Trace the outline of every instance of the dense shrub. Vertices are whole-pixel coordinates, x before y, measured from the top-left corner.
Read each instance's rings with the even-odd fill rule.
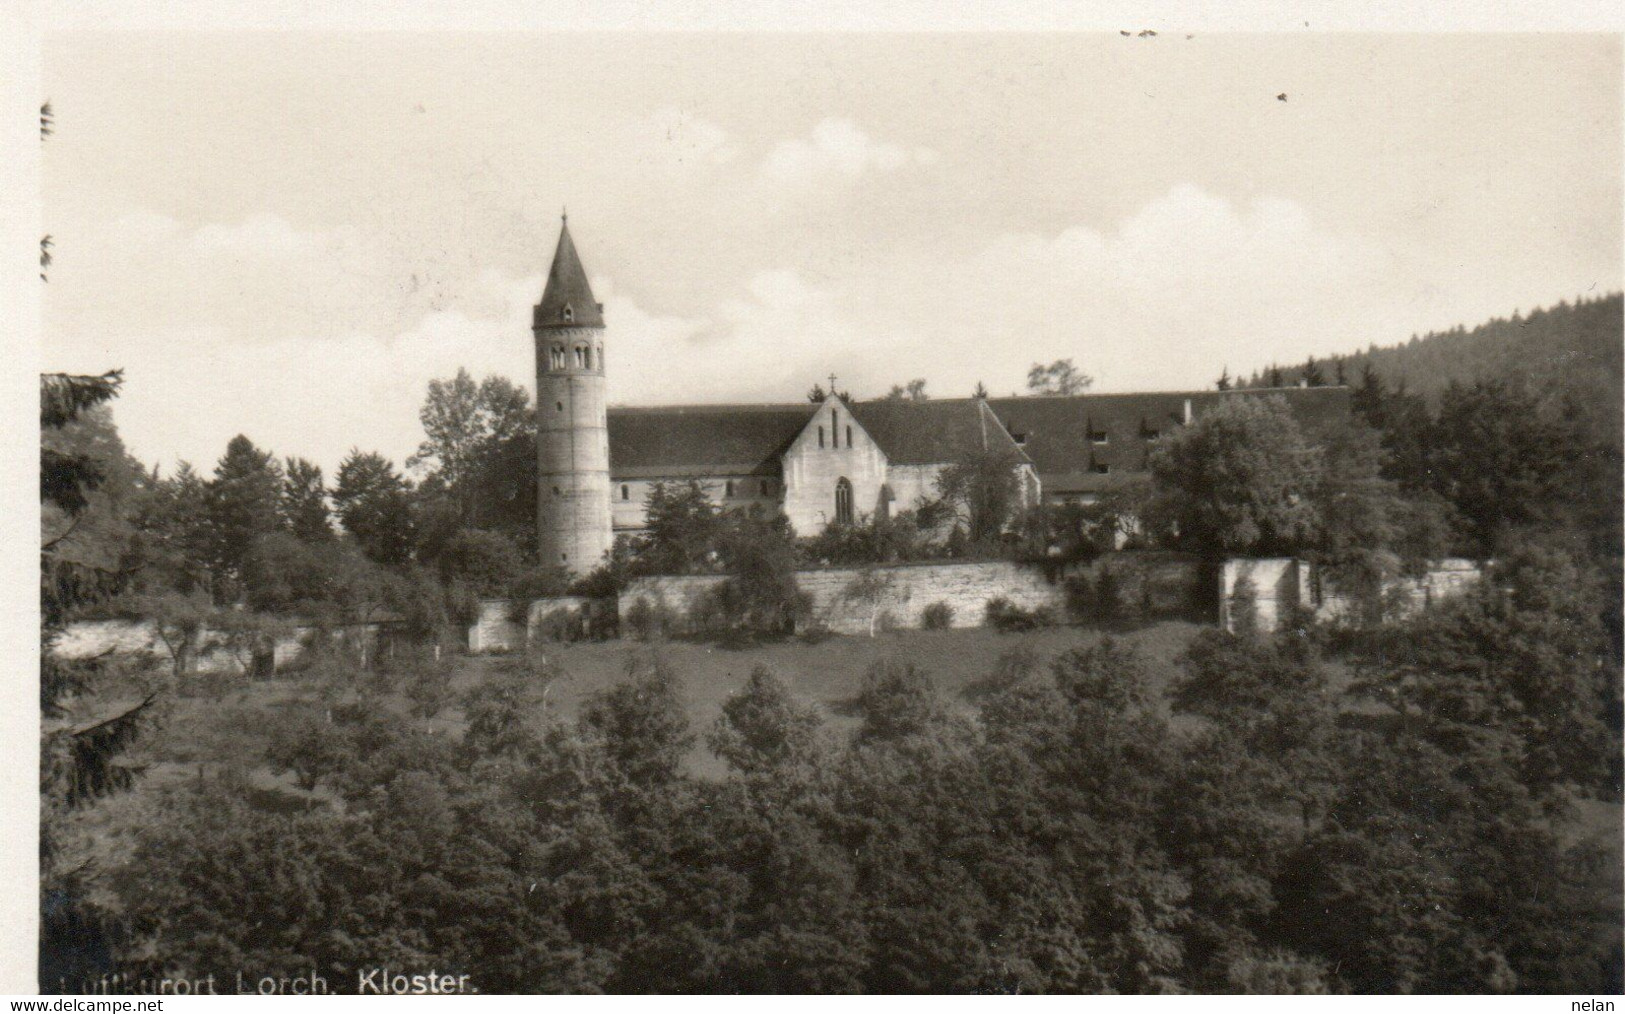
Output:
[[[672,631],[676,618],[669,606],[662,600],[652,600],[640,595],[627,610],[625,623],[626,633],[638,640],[646,641],[657,637],[664,636]]]
[[[954,615],[954,609],[949,603],[939,601],[930,604],[923,611],[921,621],[923,629],[930,630],[948,629],[952,626]]]
[[[1055,619],[1051,611],[1043,606],[1028,610],[1018,606],[1001,596],[988,601],[986,605],[986,622],[1000,633],[1013,633],[1030,631],[1054,625]]]

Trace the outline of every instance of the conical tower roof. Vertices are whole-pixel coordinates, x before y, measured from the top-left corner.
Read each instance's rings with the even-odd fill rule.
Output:
[[[562,223],[559,239],[541,301],[535,308],[534,327],[604,327],[600,304],[594,298],[588,279],[569,232],[566,217]]]

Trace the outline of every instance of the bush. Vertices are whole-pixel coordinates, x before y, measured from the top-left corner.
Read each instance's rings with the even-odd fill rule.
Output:
[[[539,598],[559,597],[568,593],[571,586],[569,572],[561,567],[550,566],[533,568],[519,575],[509,584],[508,597],[528,603]]]
[[[928,605],[922,613],[922,627],[926,630],[938,630],[951,628],[954,616],[954,608],[947,603],[939,601]]]
[[[962,692],[965,697],[971,700],[978,700],[1014,689],[1040,669],[1040,658],[1031,647],[1021,646],[1001,654],[995,663],[993,671],[969,681]]]
[[[584,633],[582,621],[575,609],[560,609],[547,613],[541,617],[531,637],[537,642],[558,643],[572,643],[583,639]]]
[[[1055,619],[1050,610],[1042,607],[1030,610],[1017,606],[1002,596],[988,601],[986,607],[986,617],[987,623],[1001,633],[1010,633],[1030,631],[1054,625]]]
[[[638,597],[627,611],[626,619],[627,633],[637,640],[648,640],[667,634],[672,627],[675,618],[670,608],[661,600],[652,601],[646,597]]]
[[[569,592],[574,595],[590,598],[608,598],[618,595],[628,584],[630,577],[623,563],[612,561],[598,567],[569,586]]]

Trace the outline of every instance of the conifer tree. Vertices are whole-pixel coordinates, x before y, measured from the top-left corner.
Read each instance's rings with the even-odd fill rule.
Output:
[[[322,469],[317,465],[300,457],[289,457],[285,462],[282,498],[282,512],[287,529],[297,538],[308,543],[318,543],[330,540],[335,536],[330,523],[331,516]]]

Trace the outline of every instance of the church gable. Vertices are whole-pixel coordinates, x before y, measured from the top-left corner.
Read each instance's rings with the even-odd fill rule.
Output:
[[[889,463],[887,455],[845,402],[830,396],[820,405],[783,456],[784,511],[798,534],[814,534],[831,523],[856,521],[887,509],[886,490]]]

